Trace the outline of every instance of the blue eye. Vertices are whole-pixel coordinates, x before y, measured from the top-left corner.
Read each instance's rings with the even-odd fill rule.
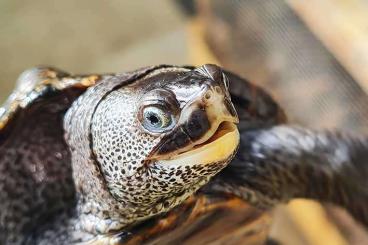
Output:
[[[172,128],[174,121],[173,115],[165,110],[155,106],[148,106],[150,107],[145,107],[143,110],[143,120],[142,124],[144,128],[151,132],[156,133],[158,133],[166,131]]]

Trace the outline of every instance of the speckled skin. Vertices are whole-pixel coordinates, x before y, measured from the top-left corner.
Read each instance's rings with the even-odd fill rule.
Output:
[[[266,208],[295,197],[304,197],[333,202],[345,206],[359,219],[367,224],[367,212],[364,204],[367,200],[367,189],[364,180],[367,175],[367,167],[363,162],[366,151],[366,140],[324,132],[319,133],[299,128],[272,126],[286,121],[284,113],[266,93],[236,76],[213,66],[197,69],[194,79],[175,80],[184,73],[192,73],[194,68],[188,67],[157,66],[140,69],[135,72],[113,75],[70,76],[66,73],[50,68],[38,68],[26,72],[20,77],[17,89],[0,110],[0,171],[0,218],[0,244],[69,244],[84,241],[104,242],[113,244],[125,241],[134,244],[150,240],[146,232],[156,239],[174,229],[177,222],[184,222],[183,226],[193,225],[198,233],[209,228],[216,221],[226,220],[227,215],[246,214],[249,209],[239,198],[234,201],[233,196],[237,196],[261,208]],[[147,159],[152,155],[157,156],[185,148],[191,140],[196,140],[207,131],[209,127],[194,127],[184,135],[175,130],[175,137],[151,135],[139,128],[135,116],[143,95],[163,86],[175,92],[180,104],[186,104],[191,95],[185,93],[188,89],[178,90],[178,86],[193,86],[190,91],[196,91],[205,80],[209,80],[221,87],[225,98],[229,99],[228,88],[240,120],[238,127],[241,133],[240,149],[231,163],[223,169],[233,156],[225,161],[214,163],[208,166],[195,165],[170,167]],[[171,243],[191,238],[173,234],[168,236]],[[186,216],[174,222],[171,217],[176,215]],[[212,222],[204,222],[206,215],[210,215]],[[259,211],[254,211],[254,217],[249,220],[259,217]],[[182,139],[174,144],[169,139]],[[156,224],[152,230],[147,229],[151,224]],[[151,216],[150,221],[139,223]],[[174,75],[162,75],[174,71]],[[190,196],[190,201],[183,201]]]
[[[84,193],[77,210],[80,215],[77,226],[81,232],[86,232],[85,238],[90,234],[106,234],[112,231],[121,229],[127,225],[166,211],[182,202],[207,182],[209,178],[225,167],[229,160],[203,166],[191,163],[174,166],[169,166],[153,161],[147,161],[155,146],[161,142],[164,135],[150,135],[140,128],[137,119],[140,104],[153,90],[165,88],[174,92],[181,109],[194,99],[189,100],[185,93],[198,94],[193,101],[201,100],[203,79],[209,79],[200,74],[190,83],[186,77],[189,70],[181,68],[173,69],[161,69],[161,70],[132,83],[122,86],[122,80],[117,76],[90,89],[78,99],[68,111],[65,117],[64,124],[67,142],[71,149],[73,168],[73,176],[78,193]],[[162,75],[165,71],[167,80],[163,80]],[[195,123],[194,119],[188,118],[190,122]],[[184,80],[180,80],[183,75]]]

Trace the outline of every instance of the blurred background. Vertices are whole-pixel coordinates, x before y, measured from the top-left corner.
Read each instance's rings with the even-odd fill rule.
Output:
[[[360,133],[367,133],[368,103],[368,14],[368,2],[364,0],[265,0],[261,1],[253,0],[200,0],[194,1],[184,0],[128,1],[116,0],[100,1],[96,0],[62,1],[51,0],[27,1],[0,0],[0,101],[4,101],[11,91],[18,75],[25,69],[40,64],[54,66],[72,73],[122,72],[148,65],[163,63],[172,64],[190,64],[217,63],[237,73],[268,90],[286,110],[291,122],[317,128],[337,128]],[[342,210],[308,201],[297,200],[287,206],[276,209],[271,235],[284,244],[297,245],[322,244],[368,244],[368,235]]]

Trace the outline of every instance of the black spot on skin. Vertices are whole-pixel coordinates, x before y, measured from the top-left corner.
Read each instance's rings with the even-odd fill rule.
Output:
[[[108,171],[104,171],[105,176],[107,177],[111,177],[110,174],[110,172]]]
[[[166,209],[167,208],[170,206],[170,203],[166,201],[163,203],[163,205]]]

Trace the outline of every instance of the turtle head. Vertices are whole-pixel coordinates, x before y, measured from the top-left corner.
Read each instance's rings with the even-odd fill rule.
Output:
[[[196,69],[192,69],[172,67],[156,70],[125,86],[120,86],[104,95],[95,108],[92,117],[90,127],[91,147],[99,169],[110,194],[124,209],[135,215],[137,219],[145,218],[166,211],[179,204],[192,194],[229,163],[237,149],[239,141],[239,135],[236,125],[238,117],[230,99],[227,79],[219,67],[212,65],[205,65]]]

